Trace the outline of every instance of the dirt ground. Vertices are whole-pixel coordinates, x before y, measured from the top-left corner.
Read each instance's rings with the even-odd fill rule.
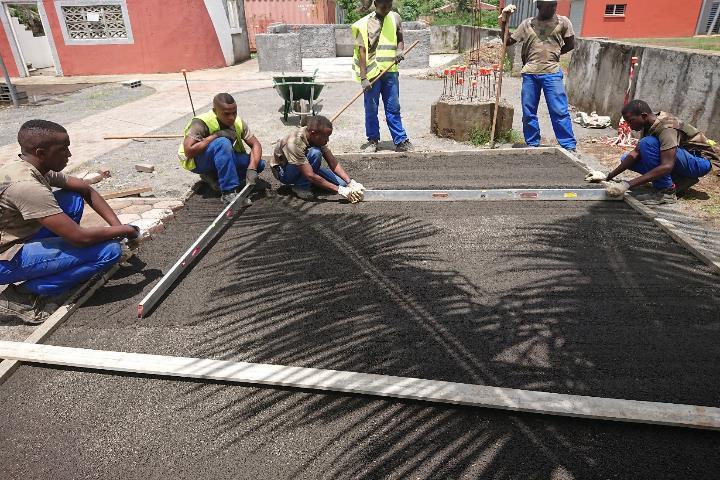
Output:
[[[679,200],[678,208],[689,215],[704,221],[712,228],[720,228],[720,179],[715,168],[714,170],[704,177]],[[578,144],[578,149],[580,153],[591,155],[610,170],[618,165],[620,156],[631,149],[606,145],[592,139],[583,139]],[[626,176],[631,178],[637,175],[629,171]]]

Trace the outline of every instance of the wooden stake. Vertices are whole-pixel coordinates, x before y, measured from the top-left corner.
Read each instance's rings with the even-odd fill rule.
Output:
[[[344,106],[330,119],[333,124],[339,116],[357,100],[360,96],[364,94],[364,90],[361,89],[355,96],[352,100],[351,100]],[[395,61],[387,67],[377,76],[369,83],[372,85],[378,80],[390,69],[398,62]],[[406,55],[420,42],[417,39],[408,49],[404,51],[404,55]]]
[[[509,19],[512,13],[508,11],[508,15],[506,16],[504,21],[505,27],[503,38],[503,43],[501,49],[501,54],[499,64],[499,76],[496,91],[496,99],[493,116],[491,133],[490,148],[495,148],[495,134],[497,123],[497,119],[501,94],[503,78],[505,58],[509,36]]]

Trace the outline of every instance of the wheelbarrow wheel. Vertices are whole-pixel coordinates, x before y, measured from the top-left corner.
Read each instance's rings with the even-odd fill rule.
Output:
[[[308,122],[308,118],[310,114],[310,110],[308,102],[304,100],[303,100],[301,101],[300,102],[300,111],[301,115],[300,120],[300,126],[306,126]]]

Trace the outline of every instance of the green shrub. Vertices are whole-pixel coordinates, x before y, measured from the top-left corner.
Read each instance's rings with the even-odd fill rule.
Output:
[[[470,133],[470,142],[476,146],[483,146],[490,143],[491,134],[490,129],[477,127]],[[518,143],[524,140],[523,139],[519,132],[512,129],[502,132],[496,131],[495,139],[497,143]]]

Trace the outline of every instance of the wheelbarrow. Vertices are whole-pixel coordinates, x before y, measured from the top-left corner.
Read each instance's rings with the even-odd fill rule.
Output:
[[[314,82],[316,70],[313,74],[303,75],[284,75],[273,77],[274,87],[284,101],[283,110],[283,115],[286,122],[290,113],[300,116],[300,125],[304,127],[307,123],[307,118],[311,113],[314,117],[316,113],[315,108],[316,102],[325,85],[323,83]]]

